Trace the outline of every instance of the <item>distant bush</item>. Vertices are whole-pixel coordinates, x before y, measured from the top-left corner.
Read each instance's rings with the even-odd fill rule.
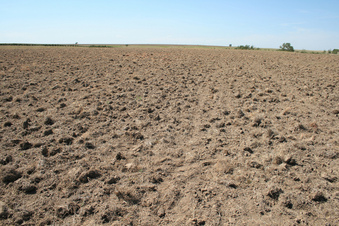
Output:
[[[241,45],[235,48],[235,49],[250,50],[254,50],[255,49],[253,45],[252,46],[248,45]]]
[[[338,54],[339,50],[339,49],[333,49],[332,51],[330,50],[327,52],[334,54]]]
[[[294,51],[293,45],[292,47],[290,43],[284,43],[282,44],[284,45],[280,46],[280,50],[285,51],[295,52]]]

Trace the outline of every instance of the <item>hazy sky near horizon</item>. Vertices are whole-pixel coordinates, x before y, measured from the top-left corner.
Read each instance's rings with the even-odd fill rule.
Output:
[[[290,42],[295,49],[324,50],[339,48],[339,0],[287,0],[283,1],[271,0],[223,0],[173,0],[169,1],[155,0],[98,0],[94,1],[86,0],[60,0],[56,1],[48,0],[0,0],[0,43],[31,43],[54,44],[69,44],[77,42],[81,44],[179,44],[220,45],[225,46],[230,44],[234,46],[243,45],[251,45],[262,48],[278,48],[283,42]]]

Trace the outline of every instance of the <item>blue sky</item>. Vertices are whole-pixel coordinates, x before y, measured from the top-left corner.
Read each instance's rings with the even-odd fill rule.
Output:
[[[111,1],[99,0],[93,1],[85,0],[79,1],[73,0],[0,0],[0,43],[50,43],[62,44],[79,42],[79,44],[189,44],[212,45],[251,45],[262,48],[278,48],[283,42],[290,42],[295,49],[324,50],[339,48],[339,0],[287,0],[283,1],[273,0],[235,0],[231,1],[211,0],[170,0],[166,1],[158,0],[115,0]]]

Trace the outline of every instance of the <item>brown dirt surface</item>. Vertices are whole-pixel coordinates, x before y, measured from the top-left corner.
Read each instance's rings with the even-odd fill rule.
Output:
[[[250,51],[219,49],[130,47],[111,48],[59,47],[0,47],[0,198],[0,225],[91,225],[95,224],[136,225],[339,225],[339,164],[339,59],[338,55],[290,53],[274,51]]]

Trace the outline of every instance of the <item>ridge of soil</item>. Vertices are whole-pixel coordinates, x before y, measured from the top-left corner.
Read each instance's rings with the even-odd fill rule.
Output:
[[[60,48],[26,47],[22,48],[0,48],[0,224],[75,225],[111,224],[118,225],[262,225],[283,224],[338,225],[339,213],[338,159],[339,155],[339,58],[335,55],[317,55],[279,52],[212,49],[154,48]]]

